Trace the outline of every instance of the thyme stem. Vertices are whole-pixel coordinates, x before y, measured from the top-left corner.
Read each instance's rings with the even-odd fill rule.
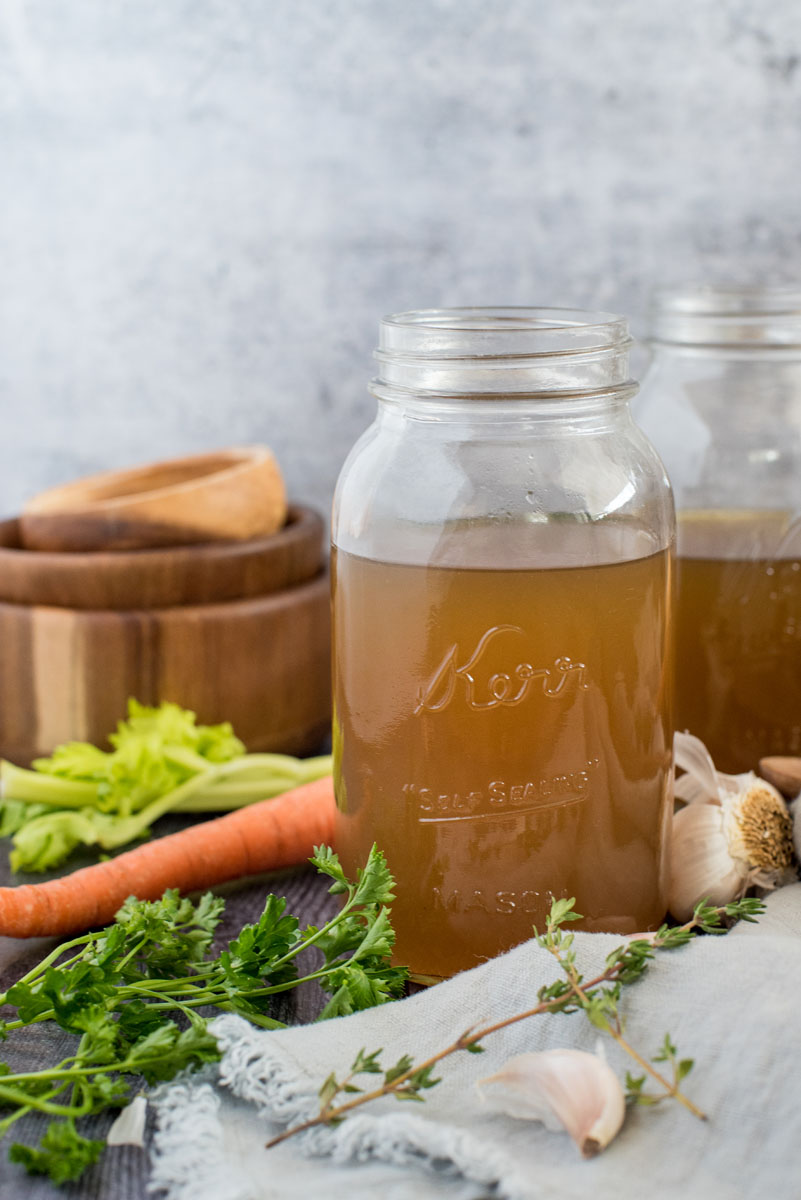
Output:
[[[336,1104],[336,1098],[354,1090],[353,1077],[362,1073],[381,1073],[377,1052],[368,1055],[362,1050],[341,1083],[332,1074],[320,1090],[321,1104],[317,1115],[283,1131],[265,1143],[268,1149],[314,1127],[337,1123],[357,1108],[394,1093],[398,1098],[421,1098],[420,1091],[439,1082],[429,1076],[433,1067],[459,1050],[480,1051],[479,1043],[489,1035],[544,1013],[584,1011],[590,1021],[610,1035],[625,1052],[673,1098],[701,1121],[708,1116],[681,1091],[678,1083],[692,1066],[692,1060],[677,1061],[675,1048],[666,1037],[662,1057],[655,1060],[674,1062],[674,1079],[672,1083],[625,1039],[617,1007],[619,989],[640,977],[646,971],[654,950],[676,949],[696,937],[696,932],[725,933],[727,918],[754,921],[763,908],[759,900],[745,899],[723,906],[710,906],[703,900],[696,907],[692,918],[680,927],[663,926],[650,937],[635,937],[608,958],[605,969],[588,982],[583,982],[576,966],[572,949],[573,935],[561,933],[562,923],[580,918],[572,909],[573,900],[554,900],[544,935],[535,934],[540,945],[555,956],[567,979],[540,989],[538,1005],[479,1028],[469,1028],[446,1047],[417,1064],[406,1055],[385,1075],[381,1085]],[[614,985],[606,990],[601,986],[606,983]]]

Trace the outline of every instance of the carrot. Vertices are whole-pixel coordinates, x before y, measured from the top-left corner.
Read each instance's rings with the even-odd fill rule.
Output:
[[[0,888],[0,934],[15,937],[64,935],[109,923],[128,896],[150,900],[160,897],[168,887],[188,893],[233,879],[302,863],[319,843],[331,843],[335,810],[332,778],[329,774],[270,799],[139,846],[108,861],[84,868],[64,877],[39,884]]]

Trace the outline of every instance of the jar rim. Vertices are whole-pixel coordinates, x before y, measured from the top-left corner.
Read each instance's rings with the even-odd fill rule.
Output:
[[[723,282],[689,284],[656,288],[651,296],[650,321],[651,338],[656,342],[698,346],[731,346],[759,348],[801,346],[801,284],[771,284]]]
[[[390,314],[380,320],[379,354],[398,354],[415,357],[440,359],[535,358],[557,354],[572,354],[628,347],[630,339],[627,319],[613,313],[564,307],[517,306],[463,306],[412,310]]]

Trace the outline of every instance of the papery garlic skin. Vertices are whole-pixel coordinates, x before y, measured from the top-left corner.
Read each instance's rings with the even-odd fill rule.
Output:
[[[674,797],[686,803],[722,803],[726,798],[738,794],[758,778],[753,772],[731,775],[718,771],[704,743],[698,738],[685,732],[676,732],[674,736],[674,755],[675,767],[687,772],[674,782]]]
[[[705,745],[700,739],[685,732],[676,732],[674,736],[674,766],[686,773],[674,782],[674,796],[686,803],[701,803],[718,802],[720,798],[719,774]]]
[[[570,1134],[584,1157],[592,1157],[604,1149],[619,1131],[625,1116],[625,1096],[618,1079],[602,1057],[588,1052],[568,1049],[558,1049],[542,1052],[523,1053],[508,1060],[501,1071],[477,1082],[479,1093],[492,1107],[513,1117],[540,1121],[551,1131],[563,1129]]]

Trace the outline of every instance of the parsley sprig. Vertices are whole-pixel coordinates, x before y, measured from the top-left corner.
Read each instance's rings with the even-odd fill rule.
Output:
[[[0,1023],[0,1036],[6,1039],[25,1026],[51,1020],[78,1039],[73,1054],[44,1070],[17,1072],[0,1063],[0,1136],[27,1113],[39,1113],[51,1119],[38,1148],[14,1144],[9,1155],[32,1172],[48,1174],[56,1184],[74,1180],[99,1157],[105,1143],[82,1136],[75,1122],[107,1108],[123,1107],[131,1098],[131,1081],[143,1077],[150,1085],[219,1059],[220,1053],[201,1010],[212,1008],[238,1014],[267,1029],[283,1027],[270,1013],[273,997],[309,981],[317,981],[330,996],[321,1017],[348,1013],[388,1001],[401,992],[407,971],[388,965],[394,937],[389,915],[394,883],[382,854],[374,848],[354,883],[347,878],[335,853],[321,846],[310,861],[332,881],[329,892],[343,896],[340,911],[324,925],[301,927],[283,899],[270,894],[258,922],[246,926],[216,957],[211,955],[212,940],[224,908],[224,900],[207,893],[196,904],[173,890],[150,902],[128,899],[111,926],[62,943],[0,997],[0,1002],[16,1011]]]

